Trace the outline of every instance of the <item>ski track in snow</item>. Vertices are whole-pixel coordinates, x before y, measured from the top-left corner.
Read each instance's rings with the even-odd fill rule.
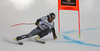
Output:
[[[78,44],[91,46],[100,47],[100,45],[90,44],[92,43],[87,43],[77,40],[75,40],[68,36],[64,35],[64,34],[68,34],[72,33],[79,32],[78,30],[74,30],[70,31],[66,31],[62,33],[65,33],[63,34],[62,35],[65,40],[70,40],[68,41],[58,41],[53,43],[77,43]],[[87,31],[90,30],[95,30],[100,29],[100,28],[89,28],[85,29],[82,29],[81,32]]]

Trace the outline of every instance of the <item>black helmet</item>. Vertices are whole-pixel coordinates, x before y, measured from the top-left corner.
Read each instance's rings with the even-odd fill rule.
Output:
[[[49,19],[50,17],[53,21],[54,20],[56,16],[55,15],[54,13],[50,13],[49,15]]]

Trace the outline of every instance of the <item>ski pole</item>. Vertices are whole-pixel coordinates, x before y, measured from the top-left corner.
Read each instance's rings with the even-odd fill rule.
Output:
[[[36,23],[20,23],[18,24],[13,25],[9,26],[12,27],[20,25],[34,25]]]

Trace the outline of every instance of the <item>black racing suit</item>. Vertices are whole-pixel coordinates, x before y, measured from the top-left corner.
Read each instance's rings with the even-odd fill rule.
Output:
[[[39,19],[38,18],[35,24],[38,26],[28,34],[20,36],[17,37],[17,40],[22,40],[20,39],[28,38],[33,36],[38,35],[41,37],[39,38],[45,37],[43,36],[48,35],[48,33],[52,32],[53,33],[53,37],[55,37],[56,33],[55,34],[54,22],[50,22],[48,21],[48,17],[43,17]]]

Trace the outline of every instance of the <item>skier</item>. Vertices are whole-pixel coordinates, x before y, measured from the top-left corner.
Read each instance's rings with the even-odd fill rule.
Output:
[[[55,31],[53,19],[54,20],[56,16],[54,13],[50,13],[50,14],[41,18],[37,19],[37,22],[36,20],[35,25],[37,25],[37,27],[28,34],[22,35],[23,36],[18,36],[14,39],[17,41],[27,38],[34,37],[32,36],[38,35],[33,39],[38,40],[43,37],[47,35],[48,35],[48,33],[52,32],[53,34],[53,39],[56,39],[57,37]]]

